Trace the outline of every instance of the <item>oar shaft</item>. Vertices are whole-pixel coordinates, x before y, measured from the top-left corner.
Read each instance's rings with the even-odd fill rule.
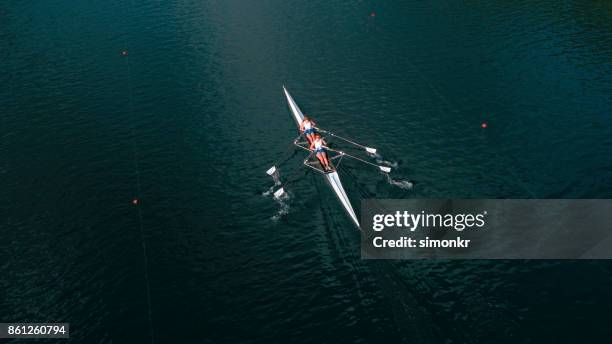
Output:
[[[315,128],[320,131],[328,134],[332,136],[345,141],[359,147],[364,149],[367,148],[366,146],[362,145],[351,140],[338,135],[332,132],[318,128]]]
[[[346,153],[342,151],[334,150],[336,149],[327,148],[328,150],[336,152],[340,154],[351,158],[362,162],[369,165],[379,168],[379,165],[375,164],[360,158]]]

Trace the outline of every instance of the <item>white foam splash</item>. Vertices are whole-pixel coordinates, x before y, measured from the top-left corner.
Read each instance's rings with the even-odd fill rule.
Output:
[[[409,190],[413,188],[414,184],[414,183],[408,180],[396,180],[392,179],[389,175],[387,175],[387,179],[389,184],[400,188],[405,190]]]
[[[287,192],[284,193],[278,197],[273,197],[273,198],[277,203],[279,206],[279,208],[276,214],[271,217],[271,220],[275,222],[281,219],[283,216],[288,214],[290,209],[290,205],[291,195]]]
[[[383,156],[377,153],[372,154],[370,153],[367,154],[374,159],[379,164],[383,164],[388,166],[394,168],[394,169],[398,167],[398,162],[385,160]]]
[[[277,212],[270,219],[275,222],[281,219],[283,216],[288,214],[290,210],[290,205],[291,195],[287,192],[283,193],[278,197],[274,197],[275,187],[281,184],[279,180],[275,179],[275,184],[261,194],[265,197],[270,197],[277,203],[279,207]]]
[[[277,222],[278,221],[284,216],[288,214],[289,212],[290,207],[288,203],[283,202],[279,202],[280,206],[279,209],[275,215],[274,215],[270,218],[273,222]]]
[[[398,162],[394,162],[381,159],[377,159],[376,162],[379,164],[383,164],[393,168],[397,168],[398,166]]]
[[[266,197],[272,195],[274,191],[274,186],[272,186],[266,191],[262,192],[262,196]]]

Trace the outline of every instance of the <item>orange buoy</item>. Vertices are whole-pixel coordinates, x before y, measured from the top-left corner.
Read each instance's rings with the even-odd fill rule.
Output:
[[[375,12],[371,12],[370,16],[373,17],[377,16],[376,15],[376,13]]]
[[[135,199],[132,200],[132,202],[134,205],[138,205],[139,201],[136,197]]]
[[[122,51],[121,55],[122,53],[122,56],[127,56],[128,54],[128,52],[126,51]]]

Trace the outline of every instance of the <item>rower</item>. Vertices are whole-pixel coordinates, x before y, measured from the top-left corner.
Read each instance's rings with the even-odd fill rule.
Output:
[[[315,122],[310,119],[309,117],[305,116],[304,116],[302,121],[300,124],[300,131],[302,131],[306,137],[310,145],[312,143],[315,138],[316,131],[315,130]]]
[[[327,158],[327,154],[325,148],[326,142],[318,133],[314,133],[314,138],[309,148],[314,151],[314,153],[321,163],[325,172],[333,171]]]

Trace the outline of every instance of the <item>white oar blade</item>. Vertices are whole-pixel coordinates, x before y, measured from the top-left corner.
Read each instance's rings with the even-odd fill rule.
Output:
[[[278,199],[283,195],[285,194],[284,188],[281,187],[281,188],[274,192],[274,197]]]
[[[368,153],[375,154],[376,154],[377,150],[378,149],[367,147],[365,147],[365,149]]]
[[[277,167],[273,166],[265,172],[267,173],[265,174],[272,175],[276,172],[276,168]]]
[[[390,167],[382,166],[378,166],[380,170],[386,173],[387,173],[391,172],[391,168]]]

